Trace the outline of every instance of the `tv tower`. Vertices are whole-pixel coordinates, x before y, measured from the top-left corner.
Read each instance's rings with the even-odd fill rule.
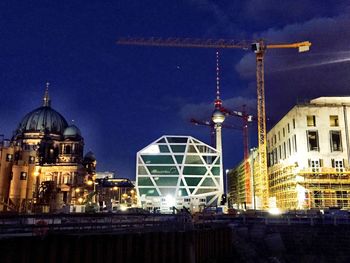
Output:
[[[224,187],[223,172],[222,139],[222,125],[225,119],[225,115],[221,112],[222,105],[222,101],[220,97],[220,87],[219,66],[219,53],[217,50],[216,55],[216,98],[214,102],[215,109],[214,110],[212,116],[212,121],[213,121],[216,134],[216,149],[219,153],[220,157],[220,186],[222,194],[224,194]]]

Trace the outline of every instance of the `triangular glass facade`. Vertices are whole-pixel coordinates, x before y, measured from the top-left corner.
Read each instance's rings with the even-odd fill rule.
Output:
[[[207,205],[214,205],[213,201],[217,199],[222,194],[220,182],[220,168],[219,154],[216,149],[189,136],[163,136],[137,153],[137,170],[136,187],[141,201],[148,202],[159,195],[158,198],[162,204],[171,199],[175,206],[183,203],[181,202],[189,203],[188,200],[196,199],[201,200]]]

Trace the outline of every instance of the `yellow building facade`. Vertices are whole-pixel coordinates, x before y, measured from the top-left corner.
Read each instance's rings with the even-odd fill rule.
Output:
[[[316,208],[320,209],[334,207],[350,209],[350,131],[350,97],[322,97],[295,106],[267,133],[268,170],[269,182],[269,207],[284,209],[307,209]],[[241,186],[240,181],[244,181],[244,173],[239,166],[229,172],[229,181],[234,185],[228,187],[234,189],[230,194],[232,203],[239,207],[243,199],[245,190]],[[261,197],[258,169],[257,154],[250,159],[252,169],[251,186],[256,208],[260,209],[259,201]]]

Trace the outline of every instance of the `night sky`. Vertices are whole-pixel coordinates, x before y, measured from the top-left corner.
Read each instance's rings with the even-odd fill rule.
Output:
[[[0,133],[10,138],[17,125],[26,113],[41,105],[46,82],[50,82],[50,93],[53,108],[80,128],[85,141],[85,152],[92,150],[98,159],[98,171],[115,171],[118,176],[135,178],[136,152],[163,135],[190,135],[210,144],[210,128],[194,126],[189,122],[190,118],[205,120],[210,118],[215,96],[215,49],[200,49],[118,46],[115,41],[120,37],[163,37],[222,38],[240,40],[264,39],[269,43],[286,43],[298,41],[312,41],[311,52],[298,54],[297,50],[269,50],[266,55],[265,73],[266,107],[270,127],[277,121],[295,104],[320,96],[350,96],[350,1],[279,1],[275,0],[217,1],[202,0],[154,1],[141,0],[91,1],[12,1],[1,0],[0,5],[0,79],[1,91],[0,118]],[[251,114],[256,114],[255,58],[252,52],[240,50],[221,50],[221,89],[224,106],[233,110],[239,110],[243,104],[247,104]],[[223,130],[223,136],[225,169],[234,167],[243,157],[242,132],[234,130]],[[250,126],[250,146],[256,146],[256,123]],[[240,125],[240,119],[230,118],[227,123]]]

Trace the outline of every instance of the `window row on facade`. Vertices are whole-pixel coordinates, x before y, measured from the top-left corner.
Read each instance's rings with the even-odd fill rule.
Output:
[[[293,154],[291,153],[297,153],[298,149],[297,148],[297,139],[295,134],[286,141],[282,143],[268,153],[268,162],[270,166],[277,164],[279,160],[283,160],[287,158]],[[337,130],[333,130],[329,132],[329,144],[330,148],[329,148],[331,152],[342,152],[342,144],[341,131]],[[310,153],[310,151],[320,151],[319,136],[317,130],[306,130],[307,144],[307,149]]]
[[[307,115],[306,118],[306,123],[308,127],[315,127],[317,126],[317,122],[316,117],[315,115]],[[338,127],[339,125],[339,119],[338,115],[330,115],[329,118],[329,126],[332,127]]]
[[[277,142],[279,142],[289,134],[290,134],[291,130],[291,126],[290,123],[286,123],[288,124],[279,131],[271,137],[271,146],[273,146],[277,144]],[[292,126],[294,130],[296,126],[295,122],[295,119],[292,120]],[[270,146],[270,140],[267,141],[268,147]]]

